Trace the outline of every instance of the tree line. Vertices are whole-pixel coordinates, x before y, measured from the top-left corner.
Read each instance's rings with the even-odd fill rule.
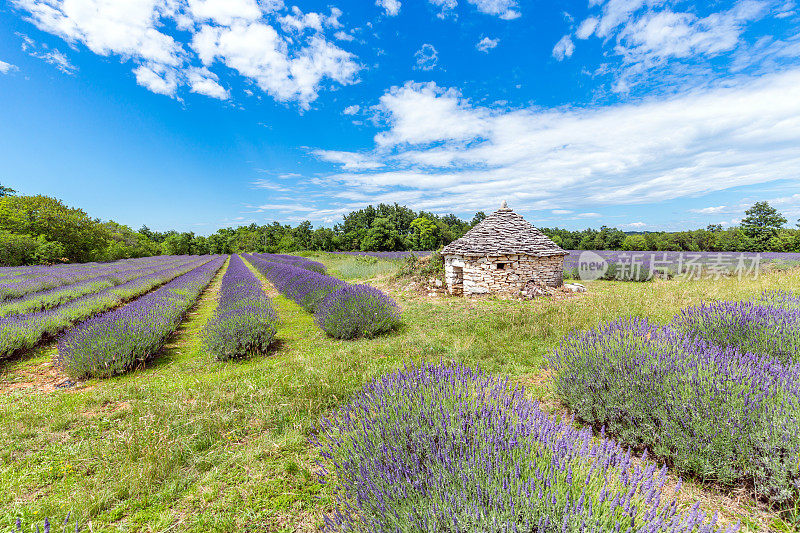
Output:
[[[442,216],[398,205],[378,204],[348,213],[333,228],[315,227],[307,220],[295,226],[277,222],[220,229],[210,236],[196,235],[192,232],[154,231],[145,226],[136,231],[120,223],[93,218],[80,209],[67,206],[58,199],[41,195],[29,196],[17,195],[13,189],[0,185],[0,264],[9,266],[66,262],[110,261],[126,258],[160,255],[198,255],[246,252],[289,253],[303,250],[326,251],[385,251],[437,249],[460,237],[486,217],[485,213],[479,212],[467,222],[452,214]],[[739,226],[728,228],[713,225],[705,229],[676,232],[627,232],[607,227],[577,231],[555,228],[541,228],[544,232],[564,249],[664,250],[691,251],[763,251],[800,252],[800,230],[785,228],[788,220],[766,202],[759,202],[749,209]]]

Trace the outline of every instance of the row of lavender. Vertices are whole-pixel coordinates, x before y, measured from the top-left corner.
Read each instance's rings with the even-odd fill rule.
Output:
[[[590,263],[603,262],[602,279],[630,281],[645,281],[657,276],[662,277],[684,276],[695,279],[708,278],[715,278],[725,275],[754,276],[767,265],[795,264],[800,262],[800,253],[757,252],[692,252],[658,251],[568,250],[569,254],[564,258],[564,271],[566,276],[578,279],[584,277],[581,269]]]
[[[0,303],[0,317],[17,314],[21,314],[48,309],[78,298],[87,294],[91,294],[126,282],[164,268],[186,262],[191,258],[178,256],[174,257],[162,257],[140,262],[121,265],[116,263],[103,268],[94,269],[91,278],[37,292],[30,292],[20,297],[8,299]]]
[[[181,275],[154,291],[150,292],[128,304],[85,321],[70,330],[58,340],[57,364],[73,377],[107,377],[122,373],[146,362],[157,353],[182,321],[183,317],[225,262],[225,258],[217,256]]]
[[[90,263],[59,266],[46,266],[26,267],[26,269],[15,272],[8,272],[0,280],[0,301],[21,297],[27,294],[34,293],[107,275],[117,272],[173,260],[175,256],[158,256],[154,257],[121,260],[111,263]]]
[[[413,255],[419,257],[425,257],[432,254],[432,251],[389,251],[379,252],[357,251],[340,251],[336,252],[327,252],[329,253],[339,255],[367,256],[379,259],[391,260],[404,259]]]
[[[247,257],[251,264],[268,279],[278,291],[301,306],[307,311],[314,314],[318,326],[334,338],[350,339],[360,337],[373,337],[396,328],[400,322],[400,310],[396,303],[384,293],[368,285],[351,285],[339,279],[303,267],[304,263],[298,262],[299,267],[288,263],[272,261],[269,254],[261,254]]]
[[[206,324],[203,331],[203,339],[206,350],[220,360],[228,360],[265,352],[275,337],[277,316],[270,299],[262,290],[261,283],[238,255],[233,255],[221,283],[219,303],[213,315]]]
[[[597,428],[604,427],[628,446],[647,447],[658,456],[670,461],[679,471],[726,486],[745,486],[753,489],[755,496],[787,511],[800,503],[800,295],[784,292],[765,292],[759,297],[745,302],[720,302],[688,308],[666,326],[655,325],[644,319],[622,319],[581,334],[569,336],[549,360],[556,373],[555,388],[560,398],[583,421]]]
[[[715,532],[724,530],[697,505],[680,511],[677,490],[668,490],[668,470],[644,458],[633,458],[631,452],[602,436],[597,440],[589,429],[577,430],[572,420],[553,419],[524,397],[526,392],[478,370],[443,363],[413,367],[376,379],[312,433],[312,442],[319,448],[324,461],[320,464],[321,482],[333,485],[334,510],[326,519],[327,530],[346,532],[565,532]],[[739,530],[735,524],[725,531]]]
[[[31,348],[48,336],[53,336],[63,331],[71,326],[96,314],[106,311],[134,298],[138,297],[210,260],[209,259],[189,256],[174,258],[170,261],[157,263],[148,268],[129,270],[129,276],[122,279],[123,283],[97,292],[83,295],[42,311],[10,315],[0,319],[0,359],[6,358],[19,351]]]

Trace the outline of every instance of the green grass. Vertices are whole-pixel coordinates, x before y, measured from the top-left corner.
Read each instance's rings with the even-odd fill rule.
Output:
[[[584,329],[622,315],[638,315],[665,322],[682,307],[706,299],[746,297],[768,288],[800,286],[800,270],[768,274],[757,280],[631,283],[597,282],[588,284],[589,293],[567,300],[508,301],[496,299],[429,298],[406,291],[377,270],[351,270],[353,259],[327,256],[312,257],[327,263],[332,273],[346,273],[350,280],[370,279],[395,296],[403,309],[404,325],[396,332],[382,338],[339,341],[328,338],[299,306],[281,296],[273,297],[280,320],[275,347],[267,354],[238,362],[220,363],[202,350],[198,333],[214,308],[221,273],[182,326],[173,342],[149,367],[109,380],[87,382],[77,389],[42,393],[21,391],[0,393],[0,531],[20,515],[28,523],[40,516],[64,517],[70,511],[97,531],[290,531],[315,530],[330,503],[327,490],[319,486],[313,473],[316,455],[307,442],[308,431],[321,415],[341,405],[370,378],[412,362],[450,360],[480,366],[524,384],[530,393],[555,409],[543,357],[572,329]],[[777,529],[790,527],[768,512],[742,504],[690,483],[686,493],[720,510],[726,519],[743,518],[756,529],[773,520]],[[23,379],[24,373],[48,360],[53,350],[42,349],[33,357],[8,364],[0,372],[0,383]]]

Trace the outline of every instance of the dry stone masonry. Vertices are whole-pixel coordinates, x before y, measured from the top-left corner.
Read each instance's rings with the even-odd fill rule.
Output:
[[[446,281],[449,293],[455,295],[495,294],[501,295],[531,297],[546,293],[547,287],[558,287],[562,285],[564,256],[568,254],[539,230],[511,210],[504,202],[500,209],[488,217],[459,239],[451,243],[443,249]]]

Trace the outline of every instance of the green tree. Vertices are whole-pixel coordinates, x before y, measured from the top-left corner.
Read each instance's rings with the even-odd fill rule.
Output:
[[[439,228],[433,221],[426,217],[418,217],[411,222],[411,230],[412,232],[411,243],[413,250],[435,250],[438,246],[440,237]]]
[[[641,251],[647,249],[647,242],[644,236],[637,234],[627,235],[623,241],[621,246],[622,250],[629,251]]]
[[[61,243],[66,253],[66,257],[69,261],[84,262],[101,259],[110,237],[108,230],[96,219],[92,219],[82,210],[65,206],[60,200],[42,195],[32,196],[6,196],[0,197],[0,229],[16,234],[23,234],[37,238],[41,236],[48,241]]]
[[[769,242],[773,237],[777,236],[778,232],[788,220],[785,217],[767,202],[757,202],[745,212],[746,217],[742,219],[740,226],[746,235],[754,241],[758,251],[769,250]]]
[[[361,246],[363,251],[392,251],[401,249],[403,243],[401,238],[393,223],[385,218],[375,218],[371,226],[364,238]]]
[[[17,191],[11,188],[4,186],[0,183],[0,197],[9,196],[13,196]]]

